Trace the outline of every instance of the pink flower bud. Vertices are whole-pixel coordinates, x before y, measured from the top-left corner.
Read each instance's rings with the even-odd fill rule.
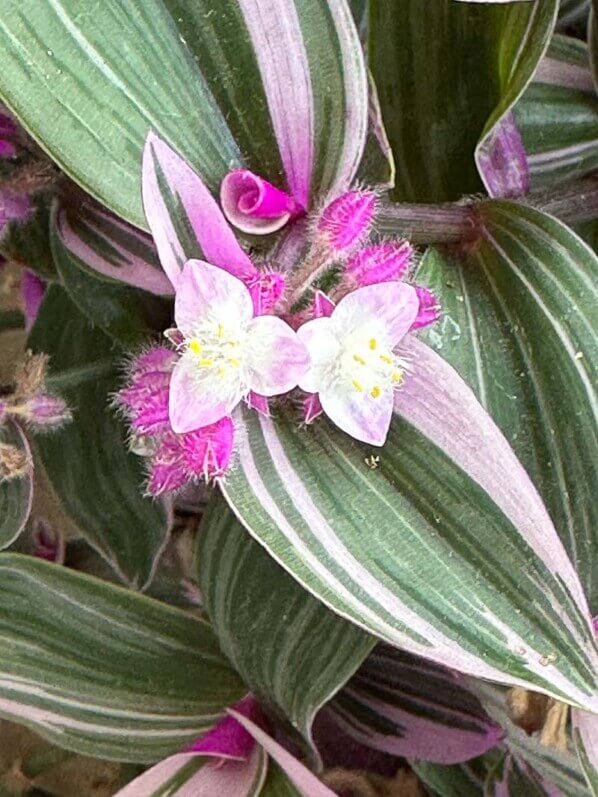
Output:
[[[393,241],[391,242],[384,242],[363,248],[354,254],[347,263],[345,273],[354,286],[358,287],[390,281],[398,281],[404,276],[410,265],[413,252],[412,246],[406,241]]]
[[[62,562],[64,558],[64,539],[48,522],[40,518],[35,521],[33,532],[33,536],[34,546],[33,555],[51,562]]]
[[[47,394],[42,393],[33,396],[27,400],[25,408],[25,417],[29,424],[41,429],[52,428],[58,427],[70,420],[72,416],[66,404],[61,398]]]
[[[326,294],[321,291],[316,291],[313,299],[312,310],[313,316],[314,318],[329,317],[332,313],[335,307],[334,303]]]
[[[346,255],[361,243],[368,234],[374,218],[377,202],[377,196],[375,192],[363,190],[355,190],[343,194],[327,206],[319,217],[316,228],[317,238],[337,257]]]
[[[304,419],[305,424],[310,424],[323,413],[323,409],[318,394],[309,394],[305,400],[303,405]]]
[[[167,347],[154,347],[136,358],[131,364],[129,384],[116,397],[117,403],[127,411],[133,429],[140,435],[154,435],[171,429],[168,418],[169,386],[171,373],[177,358],[177,354]]]
[[[284,275],[276,272],[259,273],[248,285],[253,302],[255,315],[263,315],[271,312],[283,294],[285,286],[285,279]]]
[[[222,182],[220,196],[222,208],[227,219],[236,227],[245,232],[255,234],[265,234],[274,232],[282,228],[292,216],[303,210],[291,196],[257,175],[246,169],[238,169],[228,174]]]
[[[184,460],[191,476],[201,476],[207,481],[223,476],[229,465],[233,449],[234,429],[231,417],[225,417],[215,423],[197,430],[181,435]]]
[[[156,346],[149,349],[132,361],[131,368],[131,376],[138,376],[147,373],[158,371],[166,372],[170,373],[177,358],[176,354],[169,348],[165,346]]]
[[[33,209],[29,197],[26,195],[17,194],[12,191],[3,188],[0,192],[0,235],[11,221],[25,221],[32,215]]]
[[[26,330],[29,331],[34,323],[40,308],[45,292],[46,286],[45,282],[34,273],[27,269],[23,270],[21,282],[21,288]]]
[[[267,417],[271,416],[270,415],[268,398],[252,391],[250,391],[246,399],[246,403],[248,407]]]
[[[169,403],[169,394],[168,383],[167,385],[147,392],[145,398],[141,401],[136,402],[131,421],[131,426],[138,434],[145,435],[155,435],[170,428],[168,407]],[[145,379],[149,375],[145,375]]]
[[[412,325],[411,329],[418,329],[434,323],[440,316],[441,309],[436,296],[429,289],[418,286],[415,287],[420,303],[420,305],[417,317]]]
[[[163,462],[154,460],[151,465],[147,489],[148,493],[153,496],[157,496],[167,492],[175,492],[184,486],[188,480],[187,472],[182,461],[176,460],[172,462]]]

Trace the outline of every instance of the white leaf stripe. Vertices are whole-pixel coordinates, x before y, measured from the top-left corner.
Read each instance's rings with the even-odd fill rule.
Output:
[[[593,703],[592,651],[583,649],[588,642],[583,621],[558,582],[488,502],[480,513],[472,508],[481,538],[489,537],[483,551],[459,526],[463,539],[453,537],[455,518],[450,515],[449,527],[429,525],[428,516],[445,511],[442,500],[453,481],[447,468],[437,495],[417,494],[423,487],[417,476],[426,472],[424,462],[416,461],[409,427],[392,434],[386,449],[391,455],[395,447],[409,462],[415,483],[404,483],[408,475],[396,460],[373,473],[362,463],[367,453],[320,423],[316,435],[306,429],[297,434],[288,423],[277,425],[263,418],[256,422],[246,416],[251,436],[239,433],[239,467],[224,486],[225,496],[242,522],[300,582],[333,609],[386,640],[431,659],[487,678],[515,683],[529,683],[582,704]],[[500,555],[528,561],[525,571],[513,573],[498,557],[489,541],[506,534],[509,544]],[[559,596],[570,613],[567,632],[551,601],[558,606]],[[481,569],[492,568],[488,584],[475,572],[477,558]],[[556,663],[543,659],[554,648],[560,651]],[[493,530],[481,530],[486,523],[499,523]],[[549,635],[541,643],[540,627]],[[526,657],[519,657],[518,649],[526,650]],[[435,458],[430,450],[428,468]],[[483,647],[484,658],[475,652]]]
[[[239,698],[246,690],[221,655],[210,627],[184,613],[141,596],[26,556],[4,555],[0,558],[0,577],[4,586],[0,596],[0,714],[27,725],[64,747],[87,754],[128,761],[153,761],[178,749],[215,724],[226,706]]]

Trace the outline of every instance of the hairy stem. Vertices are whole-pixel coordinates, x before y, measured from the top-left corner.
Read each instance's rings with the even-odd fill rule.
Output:
[[[398,204],[385,204],[380,207],[377,217],[377,229],[384,235],[405,237],[414,244],[449,243],[456,243],[475,235],[476,227],[470,204],[445,203],[441,204]]]

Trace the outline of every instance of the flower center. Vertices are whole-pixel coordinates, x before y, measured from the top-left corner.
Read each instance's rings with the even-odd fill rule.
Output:
[[[348,340],[340,359],[340,374],[349,381],[353,389],[359,393],[368,393],[373,399],[377,399],[387,391],[391,390],[402,382],[404,371],[404,363],[374,334],[365,335],[359,334],[353,336]]]
[[[242,368],[245,351],[245,343],[246,333],[240,325],[226,325],[219,321],[211,319],[199,325],[195,331],[195,335],[185,341],[186,351],[192,358],[199,372],[205,377],[209,376],[220,380],[231,381],[242,381]]]

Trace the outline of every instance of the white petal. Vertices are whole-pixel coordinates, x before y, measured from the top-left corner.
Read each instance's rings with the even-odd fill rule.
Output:
[[[318,393],[328,382],[325,375],[334,367],[334,363],[340,354],[340,343],[334,332],[332,321],[327,317],[320,317],[304,323],[299,329],[297,334],[306,347],[310,358],[310,365],[309,369],[302,378],[299,383],[300,388],[310,393]]]
[[[273,316],[259,316],[252,321],[247,328],[248,339],[246,364],[248,371],[248,382],[250,389],[264,396],[271,396],[283,394],[295,388],[309,367],[309,357],[306,347],[294,330],[280,318]]]
[[[249,291],[243,282],[224,270],[200,260],[190,260],[185,264],[177,285],[175,301],[175,318],[177,326],[185,337],[192,337],[198,324],[215,315],[219,319],[231,319],[240,324],[248,322],[253,316],[253,304]]]
[[[362,287],[352,292],[342,299],[336,307],[331,317],[340,337],[345,337],[365,325],[373,322],[378,325],[385,344],[392,349],[401,340],[411,327],[418,313],[419,301],[415,288],[407,283],[399,282],[387,282]]]
[[[373,398],[368,391],[356,391],[352,385],[348,385],[343,382],[336,382],[334,387],[320,392],[320,402],[325,413],[341,430],[360,441],[381,447],[385,442],[392,417],[393,409],[393,391],[391,387],[383,391],[377,398]]]

